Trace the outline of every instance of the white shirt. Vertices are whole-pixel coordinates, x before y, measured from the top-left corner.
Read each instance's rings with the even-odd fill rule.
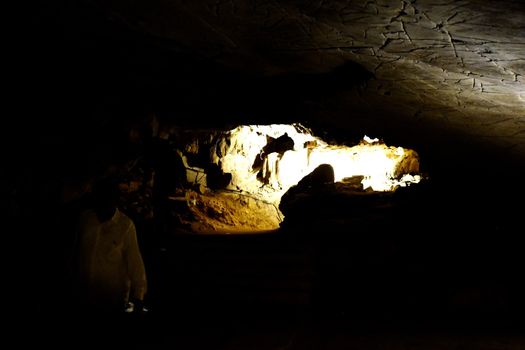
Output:
[[[134,298],[142,300],[147,290],[147,283],[144,265],[138,245],[135,226],[132,220],[117,209],[111,219],[101,222],[93,210],[87,210],[81,215],[79,225],[79,263],[81,282],[88,302],[93,305],[110,308],[122,308],[128,300],[131,292]]]

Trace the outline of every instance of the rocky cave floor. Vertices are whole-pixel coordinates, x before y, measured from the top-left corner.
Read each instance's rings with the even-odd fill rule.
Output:
[[[370,200],[341,198],[328,201],[314,201],[303,207],[294,219],[289,217],[286,225],[271,233],[218,235],[171,234],[157,246],[143,246],[150,287],[146,302],[150,312],[140,315],[128,315],[121,319],[83,319],[68,305],[66,292],[53,296],[35,316],[34,310],[25,316],[25,329],[35,329],[35,335],[22,340],[61,346],[81,347],[115,343],[114,347],[197,349],[437,349],[523,349],[525,345],[523,287],[521,279],[524,264],[521,252],[522,241],[512,225],[519,221],[518,210],[503,202],[498,211],[485,205],[486,193],[463,193],[450,201],[449,192],[423,185]]]

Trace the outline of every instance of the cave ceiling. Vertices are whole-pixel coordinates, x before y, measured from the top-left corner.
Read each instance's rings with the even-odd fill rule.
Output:
[[[202,96],[216,96],[224,81],[237,86],[234,91],[226,89],[227,94],[240,96],[236,103],[233,97],[222,104],[259,104],[263,113],[272,114],[272,100],[301,98],[302,109],[290,109],[290,120],[298,120],[302,111],[326,125],[384,132],[395,130],[408,130],[411,135],[427,130],[423,137],[440,138],[440,131],[446,131],[459,137],[473,137],[480,142],[496,146],[503,152],[520,156],[525,155],[525,6],[521,1],[447,0],[329,0],[305,1],[294,0],[272,1],[241,0],[187,1],[176,0],[98,1],[87,2],[105,18],[132,32],[154,38],[159,46],[178,53],[189,53],[237,72],[244,72],[261,77],[276,77],[272,86],[260,81],[256,83],[224,77],[223,82],[209,82],[197,74],[194,79],[205,85]],[[291,88],[288,77],[293,76],[297,85]],[[169,60],[155,59],[159,62],[169,65]],[[324,78],[301,80],[306,76]],[[250,95],[264,95],[259,100]]]

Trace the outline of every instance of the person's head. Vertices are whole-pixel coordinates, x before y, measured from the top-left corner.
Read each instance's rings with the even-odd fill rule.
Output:
[[[108,177],[99,180],[95,183],[92,190],[93,200],[94,207],[101,220],[106,220],[112,217],[118,205],[120,196],[120,191],[118,186],[118,182],[113,178]]]
[[[310,187],[310,188],[333,184],[335,180],[334,169],[330,164],[321,164],[310,173],[301,180],[298,185],[302,187]]]
[[[326,185],[327,184],[333,184],[335,180],[335,176],[333,167],[329,164],[320,164],[310,175],[312,179],[312,184]]]

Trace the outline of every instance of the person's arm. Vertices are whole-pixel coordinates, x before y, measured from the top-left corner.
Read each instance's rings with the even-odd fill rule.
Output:
[[[137,240],[135,225],[131,222],[130,226],[128,230],[127,244],[125,252],[128,273],[131,283],[131,299],[137,301],[143,301],[145,295],[147,291],[147,282],[145,268]]]

